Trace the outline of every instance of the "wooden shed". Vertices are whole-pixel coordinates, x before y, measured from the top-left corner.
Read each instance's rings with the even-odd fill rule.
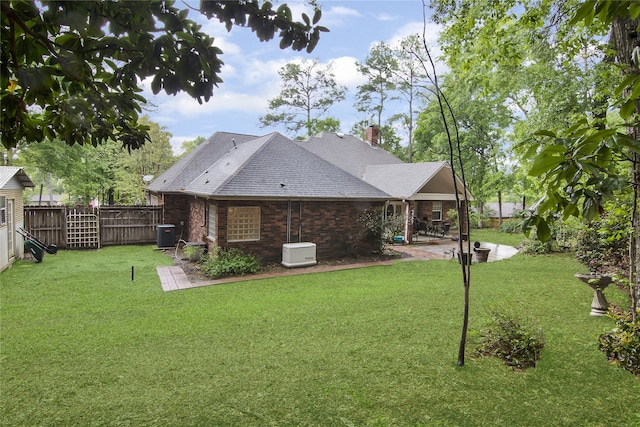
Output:
[[[24,226],[24,219],[23,192],[25,188],[34,187],[34,184],[25,172],[22,167],[4,166],[0,166],[0,271],[10,267],[14,260],[24,257],[24,244],[22,236],[16,230]]]

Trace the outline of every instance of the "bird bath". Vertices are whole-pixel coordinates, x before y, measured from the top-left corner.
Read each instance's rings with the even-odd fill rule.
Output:
[[[608,310],[608,303],[602,291],[604,289],[612,282],[612,276],[594,273],[586,274],[576,273],[574,276],[589,286],[594,290],[594,297],[591,306],[591,316],[602,316],[607,314]]]

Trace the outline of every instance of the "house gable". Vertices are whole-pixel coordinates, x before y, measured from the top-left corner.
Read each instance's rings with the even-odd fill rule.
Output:
[[[236,147],[248,141],[254,140],[259,137],[251,135],[223,132],[216,132],[211,137],[188,153],[163,173],[151,182],[147,189],[152,192],[181,192],[208,167],[223,157]]]
[[[455,191],[450,167],[447,162],[424,162],[420,163],[407,163],[388,165],[371,165],[366,168],[364,180],[399,199],[410,200],[455,200]],[[463,192],[462,183],[458,180],[458,192],[462,198]],[[472,196],[468,192],[467,199],[472,201]]]
[[[32,188],[35,186],[22,167],[6,166],[0,166],[0,189],[13,190],[22,190],[27,187]]]
[[[348,134],[341,134],[330,132],[323,132],[318,135],[307,139],[303,141],[296,141],[298,145],[315,154],[319,157],[325,160],[352,175],[362,179],[365,173],[366,168],[370,165],[399,164],[405,163],[379,146],[368,143]]]

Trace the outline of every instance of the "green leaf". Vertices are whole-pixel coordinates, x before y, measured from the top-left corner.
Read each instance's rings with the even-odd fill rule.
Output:
[[[629,99],[621,106],[620,111],[620,116],[625,120],[629,118],[636,110],[636,99]]]
[[[315,25],[320,21],[322,14],[321,8],[320,10],[319,8],[315,11],[312,22],[314,26]]]
[[[615,95],[619,95],[623,93],[628,87],[632,85],[634,81],[638,78],[638,76],[634,74],[630,74],[623,78],[623,79],[621,83],[616,87],[614,91]]]
[[[292,15],[291,10],[287,4],[283,4],[277,8],[277,14],[279,15],[288,21],[292,21]]]
[[[549,226],[547,222],[544,218],[539,217],[539,221],[538,221],[536,230],[536,234],[539,240],[546,242],[550,239],[551,235],[550,227]]]
[[[180,31],[175,33],[176,37],[180,40],[186,41],[187,42],[191,44],[195,44],[195,39],[191,34],[184,32]]]
[[[529,175],[534,176],[538,176],[558,167],[564,160],[564,156],[558,155],[558,152],[551,149],[555,146],[551,146],[546,148],[535,158],[532,166],[529,171]],[[564,153],[565,149],[564,147],[560,146],[562,149],[562,153]]]
[[[585,1],[577,10],[572,19],[569,22],[569,26],[574,25],[583,20],[586,26],[588,26],[592,23],[595,13],[594,7],[596,2],[594,1]]]
[[[539,130],[534,133],[535,136],[545,136],[553,138],[557,138],[557,135],[553,132],[549,130]]]

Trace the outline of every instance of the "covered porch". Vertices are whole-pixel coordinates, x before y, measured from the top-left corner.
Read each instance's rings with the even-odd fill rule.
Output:
[[[420,163],[369,166],[364,177],[366,181],[397,198],[386,202],[385,209],[385,217],[402,215],[403,226],[402,235],[404,244],[419,241],[427,242],[436,239],[457,237],[460,233],[457,222],[454,218],[449,218],[448,211],[457,209],[456,192],[460,201],[461,213],[465,214],[465,205],[474,199],[469,191],[465,191],[461,180],[456,176],[454,180],[450,165],[446,162],[428,162]],[[467,224],[463,217],[462,225]],[[462,233],[467,233],[465,228]]]

